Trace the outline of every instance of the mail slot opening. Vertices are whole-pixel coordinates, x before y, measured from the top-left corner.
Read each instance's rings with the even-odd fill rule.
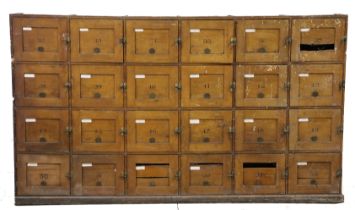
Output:
[[[317,51],[334,50],[335,48],[335,44],[300,44],[300,50],[303,51]]]
[[[276,168],[276,163],[243,163],[243,168]]]

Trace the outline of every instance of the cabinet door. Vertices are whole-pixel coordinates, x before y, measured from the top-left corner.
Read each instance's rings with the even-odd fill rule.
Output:
[[[14,75],[15,84],[14,88],[15,102],[17,106],[43,106],[60,107],[64,107],[68,106],[68,87],[66,87],[68,84],[68,70],[66,65],[56,64],[15,64]]]
[[[271,151],[276,150],[280,151],[285,149],[286,141],[286,136],[284,130],[286,127],[286,110],[237,110],[236,113],[236,142],[235,146],[237,151]]]
[[[180,90],[175,87],[178,85],[178,68],[174,66],[127,66],[127,103],[129,107],[178,107],[178,92]]]
[[[65,39],[68,35],[68,21],[67,17],[34,17],[29,16],[25,17],[12,17],[12,41],[14,61],[65,61],[67,58],[67,52],[68,48]]]
[[[288,62],[289,46],[288,38],[289,36],[289,20],[285,19],[280,19],[274,20],[270,19],[264,20],[256,19],[258,20],[237,20],[237,29],[236,33],[238,38],[236,57],[237,55],[237,62]]]
[[[234,22],[230,20],[187,20],[183,20],[182,23],[181,34],[182,32],[182,43],[181,56],[182,62],[187,63],[197,63],[201,62],[218,63],[232,63],[233,59],[233,54],[234,44],[230,42],[233,38],[234,30]]]
[[[345,30],[346,22],[345,18],[326,18],[322,19],[318,18],[308,18],[306,19],[294,19],[292,22],[292,46],[291,55],[292,61],[339,61],[339,62],[343,61],[345,56],[346,40],[345,38],[346,34]]]
[[[66,155],[26,155],[22,154],[17,156],[16,167],[17,172],[16,174],[17,178],[16,182],[17,186],[17,195],[70,195],[69,166],[69,157]]]
[[[177,176],[178,170],[178,159],[177,155],[129,155],[128,158],[128,195],[178,195],[178,180]]]
[[[231,111],[182,111],[182,150],[186,152],[188,151],[199,152],[207,151],[210,152],[230,152],[232,143],[232,133],[230,133],[232,124],[232,115],[233,115]]]
[[[73,82],[72,95],[72,103],[74,107],[123,107],[123,93],[121,87],[123,80],[123,71],[121,66],[111,65],[72,65],[72,78]]]
[[[272,106],[279,107],[283,107],[287,106],[287,95],[288,91],[287,74],[287,65],[237,65],[236,82],[237,86],[236,91],[236,106],[259,107],[268,107]]]
[[[336,153],[298,153],[294,154],[289,154],[289,168],[288,191],[289,194],[336,194],[340,193],[341,173],[341,155]]]
[[[290,110],[290,131],[289,144],[290,150],[304,150],[327,151],[340,151],[342,143],[342,132],[341,109],[296,109],[294,110]]]
[[[231,187],[232,159],[230,155],[183,155],[181,159],[182,183],[182,195],[221,194],[231,194]]]
[[[66,130],[69,125],[68,119],[69,115],[68,110],[50,109],[52,110],[46,109],[37,110],[35,109],[16,109],[15,115],[16,117],[16,148],[18,152],[69,152],[69,138],[68,134]]]
[[[342,83],[343,71],[343,65],[339,64],[316,64],[312,65],[291,65],[291,81],[290,102],[291,106],[339,106],[342,104],[343,82]]]
[[[285,156],[282,154],[241,154],[236,156],[236,164],[235,169],[236,179],[235,192],[239,194],[285,194]]]
[[[73,174],[72,183],[72,191],[73,195],[88,195],[92,196],[119,195],[123,195],[124,191],[124,181],[123,177],[124,171],[124,161],[123,156],[115,155],[73,155],[73,161],[72,170]]]
[[[231,66],[183,66],[182,69],[181,76],[182,84],[181,103],[183,107],[232,107],[232,92],[231,87],[233,80],[233,71]]]
[[[121,130],[123,129],[124,125],[124,117],[123,112],[117,111],[96,111],[82,110],[78,111],[72,111],[73,115],[73,151],[78,152],[118,152],[124,150],[124,138],[121,134]]]
[[[71,38],[71,57],[72,61],[77,62],[123,62],[123,47],[121,39],[123,38],[123,24],[122,20],[111,18],[92,19],[92,18],[73,18],[70,20]]]
[[[126,57],[127,62],[139,62],[170,63],[174,63],[178,62],[178,20],[127,20],[126,23],[126,32],[125,30],[127,40]]]
[[[178,128],[178,112],[170,111],[128,111],[127,114],[127,151],[153,152],[157,152],[178,151],[178,133],[176,132]]]

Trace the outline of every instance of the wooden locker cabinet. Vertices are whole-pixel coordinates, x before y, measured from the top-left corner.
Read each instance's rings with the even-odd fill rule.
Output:
[[[285,186],[286,186],[285,182],[286,178],[285,158],[283,154],[241,154],[236,156],[235,166],[236,182],[235,191],[240,194],[284,194],[286,191]]]
[[[15,88],[14,92],[15,102],[17,106],[40,106],[63,107],[67,107],[69,99],[68,98],[68,91],[70,87],[69,79],[69,75],[67,65],[63,64],[16,64],[14,67],[14,78]]]
[[[178,105],[178,91],[179,93],[178,84],[178,66],[127,66],[127,106],[130,107],[177,107]]]
[[[178,113],[175,111],[127,111],[127,151],[144,152],[177,152],[178,150],[179,137]]]
[[[287,107],[287,95],[289,87],[289,83],[287,80],[287,65],[238,65],[237,68],[236,81],[237,85],[236,92],[236,106],[247,107]]]
[[[69,36],[67,17],[62,16],[52,17],[35,17],[37,18],[23,17],[20,16],[12,19],[12,39],[13,57],[15,61],[66,61],[67,55]]]
[[[124,191],[124,161],[123,156],[115,155],[74,155],[72,158],[72,169],[73,173],[72,184],[72,191],[73,195],[97,195],[101,196],[108,195],[123,195]]]
[[[123,112],[117,111],[102,111],[80,110],[72,110],[72,123],[73,129],[72,133],[73,137],[72,144],[72,151],[80,153],[95,152],[122,152],[124,149],[124,138],[121,132],[124,128],[124,116]]]
[[[236,58],[238,62],[287,62],[289,54],[289,46],[291,43],[289,35],[289,19],[266,20],[243,20],[237,21],[237,29],[236,33],[239,41],[237,44],[237,56]]]
[[[123,106],[123,89],[122,91],[123,77],[122,66],[118,65],[72,65],[71,69],[72,77],[72,103],[73,107],[121,107]]]
[[[17,194],[20,195],[70,195],[69,164],[69,155],[41,155],[19,154],[17,156],[17,160],[16,164],[17,166]]]
[[[178,25],[178,20],[127,20],[126,22],[125,35],[127,43],[126,54],[125,53],[127,62],[135,62],[142,63],[140,62],[157,63],[178,63],[178,48],[179,44]]]
[[[14,110],[15,205],[147,203],[238,203],[252,202],[311,203],[344,203],[342,191],[342,154],[347,28],[347,15],[240,17],[236,16],[216,17],[125,17],[36,15],[10,14]]]
[[[22,152],[40,152],[44,153],[51,152],[69,152],[69,137],[68,133],[69,121],[69,114],[68,110],[50,109],[39,109],[18,108],[15,110],[16,122],[16,147],[17,151]]]
[[[231,155],[183,155],[181,159],[182,164],[181,168],[182,178],[182,195],[196,195],[221,194],[230,194],[233,175],[231,163],[232,164]]]
[[[78,18],[70,20],[71,40],[71,60],[74,62],[123,62],[123,46],[122,42],[123,36],[123,21],[115,18],[109,19]]]

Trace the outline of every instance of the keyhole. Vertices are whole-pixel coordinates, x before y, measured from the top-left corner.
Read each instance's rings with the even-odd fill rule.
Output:
[[[94,48],[94,53],[100,53],[100,48]]]
[[[154,137],[150,137],[152,138],[149,138],[149,142],[151,143],[155,143],[156,141],[156,139]]]
[[[155,99],[156,98],[156,94],[154,93],[149,93],[148,97],[151,99]]]
[[[46,97],[46,93],[44,92],[40,92],[38,96],[42,98]]]
[[[102,182],[101,181],[97,181],[96,184],[96,186],[102,186]]]
[[[95,93],[94,96],[96,98],[101,98],[101,94],[99,93]]]
[[[206,186],[210,185],[209,184],[209,181],[203,181],[203,185]]]
[[[211,97],[210,93],[206,93],[202,96],[206,99],[210,99]]]
[[[316,136],[312,136],[311,139],[312,142],[316,142],[318,139],[318,137]]]
[[[210,140],[209,137],[204,137],[203,140],[203,142],[207,143],[211,141]]]
[[[47,141],[45,137],[40,137],[39,141],[43,143],[45,143]]]
[[[267,50],[263,47],[262,47],[258,49],[258,52],[261,53],[265,53],[266,51]]]
[[[258,143],[260,143],[264,141],[265,140],[261,137],[258,137],[257,140]]]
[[[150,48],[149,50],[149,54],[155,54],[155,52],[156,52],[154,48]]]
[[[37,51],[40,52],[44,52],[44,47],[41,46],[37,48]]]
[[[45,181],[41,181],[40,185],[42,186],[46,186],[47,184],[47,182]]]
[[[205,54],[210,54],[211,52],[211,50],[209,48],[205,48],[204,51]]]
[[[315,97],[319,96],[319,92],[317,91],[313,91],[312,94],[313,97]]]
[[[257,97],[260,98],[264,98],[265,94],[264,96],[264,93],[261,92],[257,94]]]
[[[101,137],[97,137],[95,140],[96,143],[101,143],[102,141]]]

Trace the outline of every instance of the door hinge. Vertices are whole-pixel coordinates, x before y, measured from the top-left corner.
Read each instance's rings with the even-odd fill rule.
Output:
[[[338,126],[336,131],[338,135],[344,134],[343,133],[343,126]]]
[[[178,37],[175,42],[177,44],[175,45],[180,45],[182,41],[181,37]]]
[[[125,37],[123,37],[120,39],[120,43],[123,45],[127,44],[127,41]]]
[[[291,86],[290,82],[285,82],[284,85],[284,89],[287,91],[289,91],[291,87]]]
[[[282,176],[282,177],[287,178],[288,178],[289,174],[289,172],[288,168],[286,168],[283,173]]]
[[[230,91],[233,92],[236,88],[236,83],[237,82],[233,81],[230,86]]]
[[[342,177],[342,169],[338,169],[336,172],[336,177],[338,178]]]
[[[66,132],[68,136],[70,136],[73,130],[72,127],[68,126],[66,128]]]
[[[64,33],[63,36],[63,41],[67,44],[69,44],[71,42],[70,35],[68,33]]]
[[[175,177],[178,179],[182,178],[181,177],[181,171],[179,170],[175,173]]]
[[[122,128],[120,130],[120,135],[123,136],[127,135],[127,130],[128,129]]]
[[[290,45],[292,42],[292,38],[293,37],[289,36],[285,39],[285,45]]]
[[[127,180],[128,176],[128,174],[125,170],[121,175],[121,178],[125,180]]]
[[[237,44],[237,38],[236,37],[232,37],[230,40],[230,45],[232,46],[236,46]]]
[[[341,39],[342,42],[345,43],[347,42],[347,36],[343,36]]]
[[[342,80],[339,84],[339,89],[340,91],[345,89],[345,80]]]
[[[181,90],[182,88],[182,87],[181,83],[177,82],[179,83],[175,83],[175,87],[177,90]]]
[[[228,133],[231,134],[235,133],[235,127],[234,129],[231,125],[228,129]]]
[[[287,124],[283,129],[283,133],[284,135],[288,135],[290,131],[289,127]]]
[[[72,87],[72,83],[68,81],[69,82],[66,82],[64,86],[69,89]]]
[[[236,172],[232,171],[226,175],[232,179],[234,179],[235,175],[235,173]]]
[[[66,173],[65,177],[70,180],[72,178],[72,174],[73,173],[69,172],[67,173]]]
[[[126,82],[122,82],[120,86],[120,88],[123,92],[124,91],[127,89],[127,83]]]
[[[174,132],[176,133],[174,134],[180,135],[182,131],[181,128],[177,127],[178,128],[175,128]]]

